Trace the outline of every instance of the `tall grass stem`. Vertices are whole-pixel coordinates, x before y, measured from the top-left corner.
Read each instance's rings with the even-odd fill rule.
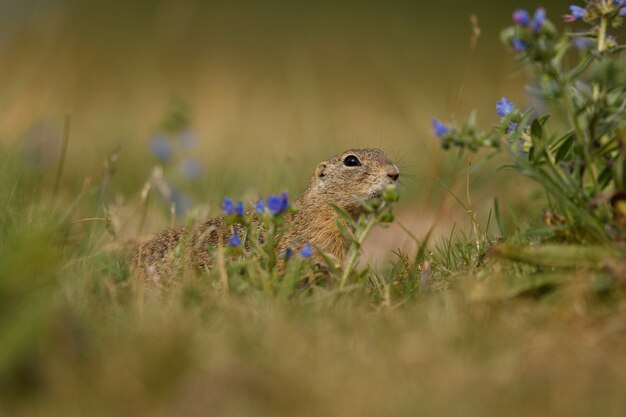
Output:
[[[64,127],[63,134],[61,151],[58,164],[57,169],[53,191],[53,196],[56,197],[60,188],[60,184],[64,169],[65,161],[66,158],[69,140],[71,124],[71,118],[69,114],[66,114],[64,118]]]

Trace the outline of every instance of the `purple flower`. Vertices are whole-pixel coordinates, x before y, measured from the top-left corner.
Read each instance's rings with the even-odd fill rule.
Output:
[[[243,217],[244,211],[243,203],[239,200],[236,205],[233,202],[231,198],[227,197],[226,197],[223,202],[222,207],[224,214],[229,215],[236,214]]]
[[[258,213],[263,213],[265,209],[265,203],[263,198],[259,198],[259,199],[256,203],[255,207],[255,211]]]
[[[512,132],[516,130],[518,126],[518,124],[514,122],[512,122],[507,126],[506,131],[507,134]]]
[[[546,19],[546,14],[545,9],[540,7],[541,8],[536,9],[536,10],[533,17],[533,29],[536,33],[537,32],[544,26]]]
[[[529,25],[531,21],[530,15],[529,14],[526,10],[522,9],[518,9],[513,12],[513,20],[517,25],[525,27]]]
[[[287,247],[284,255],[285,259],[290,259],[293,255],[293,249],[291,247]]]
[[[199,160],[193,159],[186,159],[182,161],[180,168],[181,172],[183,176],[189,179],[194,179],[199,177],[202,171],[202,166]]]
[[[626,17],[626,8],[622,8],[621,10],[620,8],[619,14],[620,16],[625,17]]]
[[[515,37],[511,38],[511,44],[513,48],[516,52],[523,52],[526,48],[526,43],[520,39]]]
[[[150,144],[150,148],[153,154],[161,161],[165,161],[169,159],[172,153],[172,146],[171,142],[168,137],[162,134],[157,134],[159,135],[154,136]]]
[[[241,242],[241,240],[239,236],[235,231],[232,236],[230,238],[228,242],[230,246],[236,247],[240,246]]]
[[[506,98],[503,97],[500,101],[496,103],[496,111],[499,117],[504,117],[510,113],[515,109],[515,107],[512,102],[511,102]]]
[[[300,254],[302,257],[306,258],[310,258],[313,256],[313,252],[310,243],[306,242],[308,243],[301,249]]]
[[[277,215],[287,210],[289,206],[289,204],[286,191],[279,195],[269,195],[267,201],[267,207],[272,215]]]
[[[449,127],[442,123],[437,119],[433,117],[432,121],[432,125],[434,129],[435,134],[437,138],[441,138],[446,135],[447,135],[449,131]]]

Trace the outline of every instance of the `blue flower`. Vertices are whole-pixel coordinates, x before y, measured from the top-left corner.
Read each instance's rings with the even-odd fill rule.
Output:
[[[223,202],[222,207],[224,214],[234,214],[235,210],[234,204],[231,198],[227,197],[226,197]]]
[[[236,247],[240,246],[241,242],[241,240],[239,236],[235,231],[232,236],[230,238],[228,242],[230,246]]]
[[[577,49],[581,50],[585,50],[591,48],[593,44],[592,40],[588,38],[575,38],[571,41]]]
[[[171,142],[168,137],[162,134],[159,134],[152,138],[150,145],[150,148],[152,152],[159,160],[164,161],[168,160],[172,153],[173,148]]]
[[[536,33],[537,32],[544,26],[546,19],[546,14],[545,9],[540,7],[541,8],[536,9],[536,10],[533,17],[533,29]]]
[[[256,203],[255,207],[255,211],[258,213],[263,213],[265,209],[265,203],[263,198],[259,198],[259,199]]]
[[[517,123],[513,122],[511,122],[507,127],[506,132],[507,134],[512,132],[517,129],[518,125]]]
[[[180,169],[183,176],[189,179],[194,179],[200,176],[202,170],[202,166],[199,160],[193,159],[184,159],[181,164]]]
[[[446,135],[447,135],[450,130],[449,127],[442,123],[437,119],[433,117],[432,121],[432,125],[434,129],[435,134],[437,138],[441,138]]]
[[[573,16],[574,20],[580,19],[584,18],[587,13],[586,9],[582,7],[575,5],[571,5],[570,8],[571,16]]]
[[[515,37],[514,37],[512,38],[511,39],[511,44],[513,48],[516,52],[521,52],[525,50],[526,48],[526,43],[520,39]]]
[[[506,98],[502,98],[501,101],[497,102],[496,105],[496,111],[499,117],[504,117],[510,113],[515,109],[515,107],[512,102],[511,102]]]
[[[236,205],[233,202],[231,198],[227,197],[226,197],[223,202],[222,207],[224,214],[229,215],[236,214],[243,217],[244,211],[243,203],[239,200]]]
[[[279,195],[269,195],[267,201],[267,207],[272,215],[277,215],[287,210],[289,206],[289,204],[286,191]]]
[[[517,25],[525,27],[529,25],[531,21],[530,15],[529,14],[526,10],[522,9],[518,9],[513,12],[513,20]]]
[[[301,256],[305,258],[309,258],[313,256],[313,254],[312,249],[310,243],[306,242],[308,243],[301,249],[300,254]]]
[[[293,255],[293,249],[291,247],[287,247],[284,255],[285,259],[290,259]]]
[[[626,17],[626,8],[622,8],[621,10],[620,8],[619,14],[620,16],[625,17]]]

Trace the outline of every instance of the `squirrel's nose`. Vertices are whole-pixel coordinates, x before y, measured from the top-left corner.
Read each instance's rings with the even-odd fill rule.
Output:
[[[393,180],[395,182],[398,180],[400,173],[398,168],[394,165],[390,165],[387,169],[387,176]]]

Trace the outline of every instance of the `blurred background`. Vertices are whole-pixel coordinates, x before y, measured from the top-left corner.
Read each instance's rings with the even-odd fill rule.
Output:
[[[64,115],[71,115],[71,130],[62,188],[69,196],[77,193],[86,181],[100,181],[105,159],[119,147],[119,158],[110,188],[118,214],[117,226],[124,237],[154,233],[172,222],[185,223],[190,212],[200,218],[218,213],[221,200],[227,195],[249,201],[259,195],[287,190],[295,197],[305,186],[317,162],[351,147],[381,147],[400,166],[403,198],[397,211],[399,221],[420,238],[434,222],[441,234],[468,217],[445,191],[438,178],[465,199],[465,167],[480,156],[442,152],[432,132],[431,118],[461,122],[476,108],[480,127],[487,128],[496,122],[495,103],[504,95],[520,106],[532,105],[524,91],[525,74],[516,70],[514,55],[499,42],[499,31],[510,22],[512,11],[519,6],[534,11],[540,4],[534,1],[368,1],[265,2],[170,0],[151,1],[3,0],[0,13],[0,142],[20,150],[41,175],[43,186],[52,186],[62,141]],[[509,206],[525,207],[536,196],[531,185],[508,181],[512,174],[494,168],[503,162],[496,160],[470,175],[472,203],[484,222],[495,195],[506,197]],[[160,166],[171,193],[152,200],[145,227],[135,228],[141,216],[140,192],[155,166]],[[411,247],[411,239],[396,226],[372,239],[385,255],[391,247]],[[569,2],[550,1],[547,16],[559,26]],[[482,34],[470,62],[471,14],[477,15]],[[169,200],[176,204],[176,219],[172,221]]]

